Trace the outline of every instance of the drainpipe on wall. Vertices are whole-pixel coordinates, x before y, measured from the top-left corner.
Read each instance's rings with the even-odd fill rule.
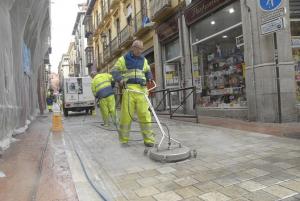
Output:
[[[184,35],[183,28],[183,17],[182,19],[183,13],[182,8],[180,8],[179,13],[179,33],[181,49],[181,68],[183,80],[182,87],[185,88],[186,86],[185,68],[185,51],[184,42],[184,38],[183,33]],[[187,105],[185,102],[184,107],[184,112],[185,114],[187,109]],[[183,97],[184,99],[186,95],[186,91],[183,91]]]

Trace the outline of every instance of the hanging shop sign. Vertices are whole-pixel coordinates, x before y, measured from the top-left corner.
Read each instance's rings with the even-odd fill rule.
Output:
[[[233,2],[233,0],[203,0],[201,1],[197,1],[196,3],[192,4],[190,4],[189,8],[188,6],[184,13],[187,25],[190,25],[202,18],[206,16],[208,14],[230,2]]]
[[[280,7],[281,3],[282,5],[282,0],[258,0],[259,2],[260,9],[264,11],[273,11]]]

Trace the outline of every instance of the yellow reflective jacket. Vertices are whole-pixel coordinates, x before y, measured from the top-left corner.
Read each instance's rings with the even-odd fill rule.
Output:
[[[112,85],[114,84],[113,79],[111,74],[105,73],[100,73],[95,76],[92,81],[92,91],[95,97],[98,98],[104,98],[109,96],[113,94],[114,94]]]
[[[142,56],[136,57],[131,53],[133,52],[130,52],[125,55],[119,58],[114,66],[112,70],[112,74],[115,80],[119,82],[123,80],[128,84],[139,84],[142,86],[146,86],[147,81],[152,79],[152,74],[147,59]]]

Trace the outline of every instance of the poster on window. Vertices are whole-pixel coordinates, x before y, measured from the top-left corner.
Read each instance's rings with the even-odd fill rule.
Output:
[[[165,64],[165,79],[166,87],[178,87],[179,85],[179,83],[178,68],[176,64]]]
[[[194,82],[194,86],[196,86],[197,92],[198,93],[202,91],[201,77],[199,65],[198,58],[198,56],[194,56],[192,59],[192,70]]]
[[[295,73],[296,89],[296,94],[298,103],[300,103],[300,48],[293,48],[293,56],[295,64]]]

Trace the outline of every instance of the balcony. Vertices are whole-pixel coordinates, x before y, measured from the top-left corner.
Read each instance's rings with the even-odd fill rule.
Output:
[[[93,17],[89,16],[87,18],[87,22],[85,26],[84,25],[85,29],[85,37],[88,38],[93,34],[93,31],[92,18]]]
[[[104,63],[108,62],[110,58],[110,43],[103,51],[103,55]]]
[[[118,55],[121,51],[121,49],[119,47],[119,42],[120,44],[119,38],[118,36],[116,37],[112,40],[110,44],[111,50],[111,55],[113,56]]]
[[[138,12],[136,16],[134,18],[134,32],[135,36],[139,37],[140,36],[144,34],[151,29],[151,27],[146,25],[148,22],[150,25],[150,21],[148,17],[147,16],[143,16],[141,11],[139,12]]]
[[[152,0],[150,5],[151,11],[151,20],[155,22],[162,20],[162,19],[167,17],[172,11],[173,10],[171,4],[171,0]]]
[[[87,67],[91,67],[93,65],[94,59],[93,51],[93,47],[86,47],[85,52],[86,59],[86,63]]]
[[[130,45],[133,39],[131,31],[131,27],[130,25],[126,25],[126,26],[120,33],[120,47],[122,47]]]

